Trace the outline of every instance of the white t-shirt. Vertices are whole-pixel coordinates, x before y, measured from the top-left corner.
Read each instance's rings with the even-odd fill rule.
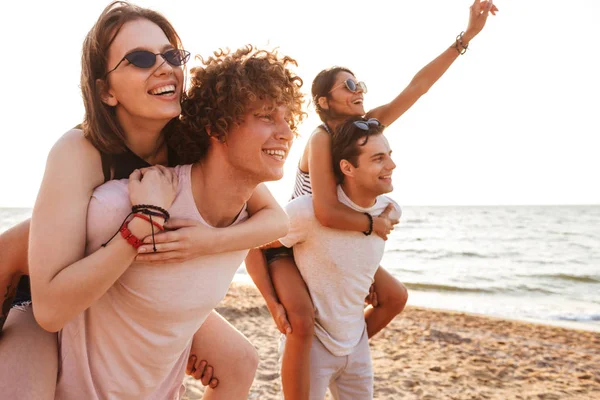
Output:
[[[385,240],[374,234],[366,236],[361,232],[332,229],[322,226],[315,217],[312,199],[312,195],[305,195],[294,200],[285,207],[290,219],[290,232],[279,241],[285,246],[294,248],[294,257],[299,270],[308,287],[316,311],[315,330],[316,336],[331,353],[337,356],[349,355],[359,342],[365,328],[364,311],[364,302],[384,252]],[[359,212],[367,212],[373,216],[379,215],[390,203],[394,204],[396,216],[400,216],[401,210],[397,203],[386,196],[378,196],[374,205],[369,208],[363,208],[353,203],[338,185],[338,200]]]

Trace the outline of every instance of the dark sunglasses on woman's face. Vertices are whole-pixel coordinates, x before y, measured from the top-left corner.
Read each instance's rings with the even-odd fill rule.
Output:
[[[155,65],[156,61],[156,57],[160,55],[166,62],[175,67],[181,66],[189,60],[190,54],[188,51],[177,49],[166,50],[164,53],[155,53],[145,50],[137,50],[125,55],[113,69],[107,72],[104,76],[105,77],[110,73],[117,69],[122,62],[126,60],[133,65],[139,68],[147,69]]]
[[[368,131],[372,127],[377,127],[381,125],[380,121],[375,118],[371,118],[365,121],[360,120],[358,121],[354,121],[353,124],[357,127],[362,130]]]
[[[330,93],[338,88],[342,86],[344,86],[350,91],[354,93],[360,90],[364,93],[367,93],[367,87],[365,83],[361,81],[357,82],[349,78],[340,84],[331,89],[329,93]]]

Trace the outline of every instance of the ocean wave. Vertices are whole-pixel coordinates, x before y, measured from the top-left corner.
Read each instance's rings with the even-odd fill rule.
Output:
[[[600,322],[600,314],[593,314],[589,315],[563,315],[553,316],[553,319],[568,321],[585,322]]]
[[[459,286],[448,284],[427,283],[411,282],[402,282],[406,287],[413,290],[427,292],[443,292],[466,293],[499,294],[506,294],[510,293],[519,294],[530,294],[534,293],[545,294],[556,294],[556,292],[545,288],[528,286],[528,285],[507,286],[501,287],[497,286],[477,287],[471,287]]]
[[[449,258],[482,258],[480,259],[495,258],[497,255],[488,255],[475,252],[466,251],[460,252],[456,252],[448,251],[450,252],[445,252],[429,258],[432,260],[439,260]]]
[[[526,275],[519,275],[519,277],[534,278],[538,278],[560,280],[573,282],[588,283],[600,283],[600,276],[586,275],[577,275],[562,273],[558,273],[556,274],[548,274]]]
[[[402,282],[407,288],[420,291],[429,292],[446,292],[469,293],[493,293],[497,291],[495,289],[483,288],[463,287],[450,285],[429,283],[418,283]]]

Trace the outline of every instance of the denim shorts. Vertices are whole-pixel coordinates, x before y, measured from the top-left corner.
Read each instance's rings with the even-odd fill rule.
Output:
[[[276,248],[272,248],[264,250],[266,261],[268,265],[274,261],[282,258],[289,257],[293,257],[293,248],[288,248],[283,246]]]
[[[17,306],[22,306],[31,303],[31,298],[30,281],[28,275],[23,275],[20,279],[17,289],[15,297],[12,304],[12,307]]]

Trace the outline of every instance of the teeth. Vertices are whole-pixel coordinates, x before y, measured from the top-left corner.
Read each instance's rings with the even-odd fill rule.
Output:
[[[282,160],[284,159],[286,154],[285,151],[281,150],[263,150],[263,152],[271,156],[273,156]]]
[[[175,85],[167,85],[162,87],[160,87],[152,90],[149,92],[153,95],[157,95],[169,92],[175,92]]]
[[[353,104],[362,104],[363,100],[359,100],[361,99],[354,101]]]

